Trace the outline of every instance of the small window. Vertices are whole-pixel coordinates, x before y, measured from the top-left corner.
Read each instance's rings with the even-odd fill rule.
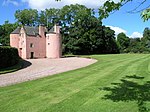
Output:
[[[32,42],[31,44],[30,42],[30,48],[33,48],[34,47]]]
[[[50,45],[50,43],[47,44]]]

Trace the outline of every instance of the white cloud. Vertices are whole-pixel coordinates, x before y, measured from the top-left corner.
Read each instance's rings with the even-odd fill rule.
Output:
[[[119,27],[111,26],[106,26],[109,27],[113,30],[115,31],[115,35],[118,35],[120,33],[125,33],[126,35],[127,31]]]
[[[141,38],[143,35],[141,33],[137,32],[133,32],[130,37],[131,38]]]
[[[16,6],[20,5],[19,4],[17,1],[13,0],[4,0],[2,4],[4,6],[9,5],[7,4],[12,4]]]
[[[22,0],[22,2],[26,2],[29,6],[29,7],[34,9],[43,10],[47,8],[61,8],[66,5],[75,4],[79,4],[87,6],[87,7],[96,9],[100,7],[106,0],[93,0],[95,1],[87,0],[63,0],[56,2],[58,1],[52,0]],[[115,2],[119,2],[121,0],[112,0]]]

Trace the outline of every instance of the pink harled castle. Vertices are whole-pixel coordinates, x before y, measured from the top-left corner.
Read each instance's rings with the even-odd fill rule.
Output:
[[[10,46],[12,47],[16,47],[18,50],[20,58],[21,56],[23,59],[36,58],[60,58],[62,55],[62,44],[61,46],[62,41],[60,31],[60,26],[55,25],[53,28],[48,31],[47,28],[41,25],[38,27],[34,27],[24,26],[20,28],[19,27],[13,31],[10,35]]]

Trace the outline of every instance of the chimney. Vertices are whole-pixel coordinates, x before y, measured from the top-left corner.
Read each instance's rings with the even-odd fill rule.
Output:
[[[56,24],[54,26],[54,32],[56,33],[60,33],[60,26]]]
[[[42,37],[46,36],[45,35],[45,29],[44,25],[39,25],[39,35]]]

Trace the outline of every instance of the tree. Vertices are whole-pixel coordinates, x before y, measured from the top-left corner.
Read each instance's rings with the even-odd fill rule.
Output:
[[[128,37],[123,33],[119,33],[117,36],[117,42],[119,46],[120,52],[126,52],[127,47],[128,48],[130,41],[129,37]]]
[[[95,13],[93,9],[88,8],[83,5],[75,4],[77,5],[67,5],[60,9],[51,8],[41,12],[37,13],[37,10],[27,9],[21,10],[17,10],[15,14],[15,16],[19,23],[23,24],[21,25],[37,26],[40,24],[47,26],[48,30],[55,24],[61,24],[61,31],[63,39],[63,52],[67,53],[80,54],[104,53],[118,53],[116,41],[114,35],[114,31],[109,28],[102,26],[102,22],[93,14]]]
[[[22,25],[35,26],[37,24],[38,18],[38,11],[35,9],[26,9],[22,10],[17,10],[15,13],[15,18],[16,18],[18,23],[20,24],[21,22]]]
[[[111,0],[106,0],[106,1],[103,6],[102,5],[99,9],[99,15],[100,15],[99,19],[101,20],[108,17],[111,12],[118,10],[123,6],[129,2],[135,1],[133,0],[119,0],[117,3]],[[149,5],[143,9],[139,10],[136,10],[147,1],[149,0],[142,0],[139,2],[138,0],[139,5],[135,7],[132,11],[138,12],[142,12],[141,15],[141,16],[145,22],[146,21],[150,18],[150,5]],[[57,1],[62,1],[60,0],[54,0]]]
[[[128,47],[126,51],[128,52],[135,53],[143,53],[147,51],[145,47],[143,45],[142,47],[141,40],[140,38],[130,38],[130,42]]]
[[[94,27],[92,25],[95,18],[92,14],[93,14],[93,11],[90,9],[89,9],[82,5],[77,4],[75,5],[68,5],[63,7],[60,11],[60,16],[62,24],[62,33],[63,33],[65,38],[63,38],[65,52],[70,52],[75,54],[80,53],[89,54],[91,47],[91,42],[89,42],[90,34],[90,28]]]
[[[61,14],[60,15],[61,21],[63,24],[62,31],[64,35],[63,41],[64,45],[64,52],[66,52],[76,54],[84,54],[111,53],[117,53],[117,46],[116,44],[114,31],[109,28],[107,28],[104,26],[102,26],[102,23],[94,16],[94,12],[92,9],[88,8],[84,7],[86,6],[75,4],[77,5],[72,5],[63,7],[61,11],[60,9]]]
[[[135,0],[120,0],[119,2],[115,3],[115,2],[111,0],[107,0],[104,4],[104,5],[99,8],[99,13],[100,17],[99,17],[101,21],[103,18],[107,18],[111,12],[112,13],[114,11],[119,10],[121,7],[129,2],[134,1]],[[140,7],[142,5],[147,1],[149,0],[142,0],[139,2],[138,0],[139,4],[139,5],[132,10],[136,12],[141,12],[141,16],[145,22],[146,21],[150,18],[150,7],[149,6],[144,8],[145,9],[139,10],[138,10]]]
[[[103,36],[104,44],[103,44],[105,47],[103,52],[108,54],[109,52],[109,54],[114,53],[112,54],[119,53],[119,48],[116,41],[115,36],[115,31],[110,29],[111,28],[107,27],[103,26],[104,35]]]
[[[5,21],[5,23],[4,24],[0,26],[0,43],[5,46],[8,46],[10,41],[10,40],[9,36],[11,32],[17,28],[18,24],[16,23],[12,24],[8,22],[10,21]]]
[[[143,34],[143,38],[141,40],[143,46],[150,50],[150,30],[147,26],[147,28],[145,28]]]

